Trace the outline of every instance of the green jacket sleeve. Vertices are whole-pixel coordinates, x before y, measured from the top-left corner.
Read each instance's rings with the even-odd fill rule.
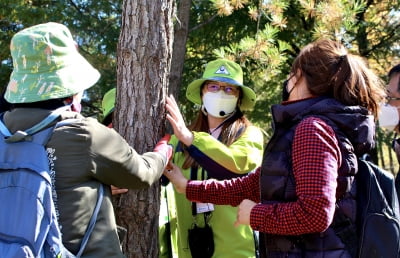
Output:
[[[148,152],[141,155],[136,152],[124,139],[124,138],[113,129],[108,128],[97,122],[92,121],[85,125],[89,136],[89,147],[91,166],[91,170],[95,178],[104,183],[126,188],[135,189],[148,187],[158,180],[161,176],[166,162],[163,156],[154,152]]]
[[[207,133],[203,132],[193,132],[194,138],[192,145],[187,148],[190,154],[201,166],[205,168],[210,176],[219,179],[225,179],[235,176],[231,174],[245,174],[260,166],[262,158],[263,146],[263,136],[261,130],[254,126],[249,126],[246,130],[234,143],[229,146],[227,146],[216,139]]]

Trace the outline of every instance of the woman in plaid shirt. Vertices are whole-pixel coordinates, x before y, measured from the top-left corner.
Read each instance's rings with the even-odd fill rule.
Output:
[[[189,180],[182,176],[179,169],[175,166],[164,173],[175,186],[178,192],[184,193],[189,200],[239,206],[236,225],[249,225],[255,230],[260,231],[260,242],[259,249],[261,257],[351,257],[345,246],[334,231],[336,206],[354,222],[356,209],[354,176],[357,172],[357,157],[370,151],[374,147],[375,121],[379,105],[385,98],[384,87],[380,80],[365,64],[360,57],[348,53],[344,46],[334,41],[322,39],[305,46],[294,61],[290,74],[283,88],[283,103],[272,106],[274,133],[265,149],[262,165],[256,172],[244,177],[221,181],[209,180],[201,181]],[[181,120],[178,108],[166,105],[170,113],[168,119],[176,131],[180,129]],[[187,131],[187,137],[192,136]]]

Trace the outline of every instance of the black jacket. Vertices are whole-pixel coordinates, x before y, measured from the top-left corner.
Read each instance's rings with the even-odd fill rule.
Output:
[[[308,117],[318,117],[327,122],[334,130],[339,143],[342,157],[342,163],[338,173],[338,185],[336,195],[338,205],[354,222],[356,206],[354,195],[354,176],[357,172],[357,156],[370,150],[374,144],[374,124],[373,117],[368,115],[368,111],[357,106],[353,107],[345,106],[333,99],[329,98],[319,97],[296,102],[286,105],[274,105],[272,109],[274,128],[274,133],[265,150],[261,172],[261,198],[263,203],[289,202],[297,199],[291,161],[291,147],[295,130],[300,121]],[[325,232],[296,236],[282,236],[267,234],[261,234],[260,241],[267,248],[260,248],[263,256],[268,257],[349,257],[341,240],[336,235],[331,225]]]

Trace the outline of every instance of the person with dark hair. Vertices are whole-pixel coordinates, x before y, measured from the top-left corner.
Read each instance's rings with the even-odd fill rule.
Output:
[[[264,142],[261,130],[250,123],[242,111],[253,109],[256,99],[254,91],[243,84],[243,71],[239,64],[226,59],[218,59],[207,63],[201,78],[195,80],[188,85],[185,96],[192,102],[200,107],[196,118],[187,128],[173,97],[167,97],[167,111],[178,114],[179,124],[173,126],[174,133],[169,141],[174,147],[173,161],[183,170],[185,178],[192,179],[206,179],[211,178],[219,180],[244,176],[255,169],[260,165]],[[256,256],[255,239],[253,232],[247,224],[235,228],[231,226],[236,218],[237,208],[226,205],[215,205],[205,202],[192,202],[187,200],[185,196],[175,191],[170,183],[166,189],[166,196],[170,226],[170,239],[173,257],[220,257],[240,257],[247,258]],[[166,249],[161,241],[161,254]]]
[[[62,122],[54,130],[46,146],[48,154],[51,176],[54,190],[53,195],[64,246],[73,253],[77,253],[97,201],[98,190],[101,184],[133,189],[147,188],[159,179],[172,153],[172,148],[167,145],[167,138],[160,141],[153,151],[140,155],[115,131],[103,125],[93,118],[84,117],[80,113],[80,102],[84,91],[94,85],[98,80],[100,75],[79,52],[68,28],[62,24],[50,22],[37,25],[21,30],[13,36],[10,47],[14,67],[4,97],[11,105],[9,111],[2,114],[3,122],[12,134],[19,130],[25,130],[39,123],[56,109],[60,115],[48,127],[54,126],[58,122]],[[105,187],[104,195],[93,231],[81,257],[125,257],[120,247],[112,204],[110,187]]]
[[[391,68],[388,74],[389,82],[387,86],[387,91],[388,95],[387,98],[387,102],[381,107],[381,111],[379,115],[379,125],[384,128],[391,131],[399,132],[400,111],[399,113],[398,109],[400,106],[400,63]]]
[[[396,132],[395,138],[392,143],[392,147],[396,155],[398,163],[400,160],[400,140],[397,136],[400,132],[399,123],[400,125],[400,114],[399,110],[400,106],[400,64],[397,64],[390,69],[388,76],[389,82],[386,87],[388,96],[387,97],[387,102],[381,106],[381,110],[379,114],[379,126],[387,130]],[[400,174],[398,170],[396,177],[396,188],[399,200],[400,198]]]
[[[178,166],[172,164],[172,169],[165,170],[164,174],[174,184],[176,191],[183,194],[191,201],[239,206],[235,225],[249,225],[260,233],[259,251],[261,257],[351,257],[346,245],[335,232],[336,210],[340,209],[354,224],[356,219],[355,178],[358,168],[358,157],[366,153],[374,147],[375,119],[378,113],[380,104],[386,96],[382,82],[366,65],[360,57],[349,53],[341,43],[327,39],[321,39],[304,46],[294,61],[288,78],[283,85],[283,102],[272,106],[272,112],[274,133],[266,146],[261,167],[257,171],[246,176],[223,181],[209,180],[190,180],[183,176]],[[167,117],[174,128],[179,127],[180,122],[175,110]]]
[[[387,97],[387,102],[381,106],[381,111],[379,114],[379,126],[388,130],[391,131],[399,132],[400,113],[397,108],[400,108],[400,63],[391,68],[388,74],[389,82],[386,87],[388,96]]]

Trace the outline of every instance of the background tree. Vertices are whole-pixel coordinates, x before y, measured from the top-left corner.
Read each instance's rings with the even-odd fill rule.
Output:
[[[178,99],[178,94],[180,87],[182,79],[182,75],[184,64],[186,52],[186,44],[189,31],[188,32],[189,22],[190,16],[191,0],[182,0],[178,2],[175,24],[174,33],[173,53],[172,57],[171,68],[169,76],[169,93],[175,96],[176,99]]]
[[[262,1],[234,0],[213,0],[211,1],[193,1],[185,67],[182,85],[186,85],[191,81],[199,76],[203,64],[216,56],[229,58],[242,64],[245,72],[245,84],[253,87],[257,94],[257,102],[253,112],[248,114],[251,120],[265,130],[267,141],[271,131],[270,123],[271,119],[269,109],[271,105],[280,101],[281,85],[288,74],[292,61],[304,45],[320,37],[326,37],[340,41],[346,45],[350,51],[365,57],[370,67],[384,79],[389,68],[400,61],[400,34],[395,32],[399,30],[400,22],[399,0],[379,1],[361,1],[327,0],[323,1],[303,0],[274,0]],[[380,137],[378,146],[380,164],[394,172],[393,167],[397,165],[387,161],[386,157],[391,155],[390,144],[387,137]],[[193,110],[189,102],[181,102],[182,108],[189,121],[193,116]],[[181,87],[180,96],[183,100],[185,87]],[[384,135],[383,131],[379,132],[378,136]],[[382,145],[380,141],[386,141]]]
[[[116,112],[114,112],[114,128],[140,153],[152,151],[158,139],[162,137],[165,132],[164,99],[167,93],[173,40],[173,28],[172,19],[174,7],[174,0],[156,1],[134,0],[123,0],[122,27],[118,45],[117,80],[117,91]],[[128,228],[127,241],[123,244],[123,249],[127,257],[158,257],[158,223],[160,187],[157,183],[148,189],[140,190],[131,190],[127,193],[119,196],[115,206],[117,214],[117,224]]]
[[[326,0],[322,1],[304,0],[176,0],[179,8],[175,24],[177,50],[173,63],[174,67],[171,71],[171,91],[175,94],[175,88],[180,84],[179,99],[185,100],[184,91],[188,82],[199,76],[205,63],[219,56],[227,57],[239,62],[244,66],[247,84],[253,86],[258,94],[258,102],[254,111],[248,114],[252,121],[269,131],[270,118],[265,111],[271,104],[280,100],[280,86],[287,73],[293,59],[301,47],[316,38],[326,36],[340,40],[357,53],[367,58],[372,68],[384,78],[389,67],[399,62],[400,41],[399,24],[400,2],[396,0],[379,1],[375,0]],[[12,35],[17,31],[25,27],[42,22],[57,21],[67,25],[77,37],[81,52],[103,73],[99,84],[88,92],[88,102],[93,107],[98,107],[103,93],[116,85],[116,48],[121,22],[121,0],[68,0],[64,1],[44,0],[1,0],[0,5],[0,60],[2,60],[0,74],[0,88],[6,85],[11,68],[11,62],[8,45]],[[182,108],[190,121],[193,115],[193,107],[186,101],[182,101]],[[88,109],[92,115],[98,115],[98,110]],[[188,7],[190,3],[190,19],[187,23]],[[178,77],[181,67],[183,67],[182,79]],[[182,48],[187,33],[186,49]]]
[[[256,107],[248,116],[268,132],[270,132],[269,106],[279,101],[282,81],[286,78],[292,62],[302,47],[315,39],[322,37],[327,37],[341,41],[353,52],[367,58],[368,62],[373,69],[384,78],[389,68],[400,60],[400,33],[394,33],[399,30],[400,22],[399,10],[400,4],[398,0],[379,1],[329,0],[322,1],[304,0],[270,0],[266,1],[232,0],[214,0],[210,1],[193,1],[187,46],[187,53],[185,64],[183,85],[187,85],[190,81],[199,76],[203,64],[216,56],[223,56],[241,63],[245,71],[247,85],[252,85],[258,95]],[[189,111],[187,117],[193,116]],[[180,97],[184,96],[182,91]]]
[[[0,88],[2,90],[7,85],[12,66],[9,44],[13,35],[18,31],[22,29],[33,25],[52,21],[61,23],[67,26],[70,30],[78,44],[80,53],[95,67],[101,72],[101,78],[97,84],[86,92],[86,97],[83,104],[83,110],[86,115],[97,116],[101,114],[100,109],[101,99],[104,93],[111,88],[116,86],[116,51],[121,22],[121,0],[115,0],[108,1],[104,0],[67,0],[63,1],[49,0],[0,0],[0,7]]]

